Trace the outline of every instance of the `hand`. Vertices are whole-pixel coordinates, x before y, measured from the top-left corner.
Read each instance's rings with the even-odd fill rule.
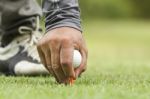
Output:
[[[72,78],[75,80],[80,74],[86,70],[87,58],[88,54],[85,42],[81,33],[81,32],[75,29],[67,27],[60,27],[62,28],[57,28],[50,31],[39,41],[37,47],[38,51],[41,61],[48,70],[56,79],[58,83],[69,83],[68,80],[68,79]],[[73,53],[74,49],[79,50],[82,56],[82,62],[80,66],[78,68],[74,69],[72,65],[73,63]]]

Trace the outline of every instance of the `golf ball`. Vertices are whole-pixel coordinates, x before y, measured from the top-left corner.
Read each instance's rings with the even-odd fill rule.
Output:
[[[73,67],[76,68],[80,66],[82,59],[82,57],[79,51],[78,50],[74,50],[73,57]]]

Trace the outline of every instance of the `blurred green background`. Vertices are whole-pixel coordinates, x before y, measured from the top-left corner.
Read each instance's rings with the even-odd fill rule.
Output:
[[[144,19],[142,18],[146,19],[149,19],[150,17],[150,0],[141,0],[143,1],[139,0],[85,0],[87,1],[83,0],[79,0],[80,3],[80,7],[82,11],[82,17],[85,18],[103,18],[116,19],[120,18],[123,19],[131,18]],[[37,0],[41,5],[42,3],[42,1],[44,0]]]
[[[87,71],[83,74],[81,78],[77,79],[74,86],[68,86],[58,85],[54,83],[54,79],[50,77],[0,77],[0,99],[63,99],[150,99],[150,19],[150,0],[79,0],[82,14],[83,34],[87,44],[89,52],[88,62],[87,67],[88,65]],[[42,25],[44,28],[44,22],[42,19]]]
[[[149,19],[150,17],[150,0],[141,0],[143,1],[139,0],[85,0],[87,1],[83,0],[79,0],[80,2],[81,7],[82,11],[82,16],[85,18],[112,18],[116,19],[121,18],[125,19],[126,18],[144,18]]]

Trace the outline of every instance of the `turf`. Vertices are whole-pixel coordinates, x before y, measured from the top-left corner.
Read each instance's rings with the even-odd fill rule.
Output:
[[[84,23],[84,34],[87,44],[89,51],[88,67],[87,71],[83,74],[81,78],[79,78],[73,86],[68,86],[60,85],[56,84],[52,77],[41,77],[43,76],[35,77],[12,77],[0,76],[0,99],[149,99],[150,97],[150,21],[108,21],[96,20],[94,21],[89,21]]]

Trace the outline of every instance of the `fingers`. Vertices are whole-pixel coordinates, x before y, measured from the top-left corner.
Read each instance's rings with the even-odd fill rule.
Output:
[[[54,41],[49,42],[49,44],[43,44],[39,46],[41,47],[38,47],[38,51],[42,62],[52,75],[56,78],[57,82],[62,83],[68,83],[67,80],[70,77],[75,78],[74,68],[72,67],[73,53],[74,48],[72,43],[69,43],[67,40],[67,43],[64,43],[64,40],[62,45],[60,42],[59,42],[52,40]]]
[[[56,77],[56,76],[53,71],[51,65],[51,59],[50,48],[48,46],[40,45],[36,47],[38,48],[37,49],[42,63],[45,67],[50,73],[51,74],[55,77]],[[41,48],[41,46],[42,46],[42,47]]]
[[[86,69],[87,61],[88,53],[86,49],[81,49],[80,54],[81,52],[82,60],[82,61],[79,67],[75,69],[76,78],[80,76],[82,72],[84,72]]]
[[[57,82],[62,83],[67,82],[65,81],[69,78],[74,78],[74,79],[80,75],[86,68],[87,58],[87,51],[85,50],[86,46],[83,38],[81,32],[75,29],[66,27],[61,27],[63,28],[57,28],[50,31],[40,40],[38,49],[39,55],[41,59],[42,62],[45,66],[53,75],[56,78]],[[75,69],[74,70],[73,63],[73,57],[74,49],[79,49],[80,52],[82,56],[82,61],[79,67]]]
[[[55,44],[56,42],[54,44],[50,44],[51,52],[51,60],[52,68],[54,72],[57,77],[55,78],[57,78],[59,83],[63,83],[63,80],[64,82],[66,78],[65,74],[62,69],[60,63],[60,46],[57,42],[57,45]]]
[[[37,46],[37,50],[41,61],[44,66],[46,66],[46,65],[45,57],[43,52],[39,46]],[[47,68],[48,67],[46,67],[46,68]]]
[[[43,47],[42,48],[45,58],[46,64],[45,66],[52,75],[54,75],[51,65],[51,56],[49,47],[45,47],[47,46]]]
[[[61,42],[65,44],[62,44],[61,50],[60,53],[60,62],[63,70],[67,77],[71,77],[71,78],[75,79],[75,75],[73,65],[72,67],[73,63],[73,55],[74,47],[72,43],[73,42],[68,42],[68,40]]]

